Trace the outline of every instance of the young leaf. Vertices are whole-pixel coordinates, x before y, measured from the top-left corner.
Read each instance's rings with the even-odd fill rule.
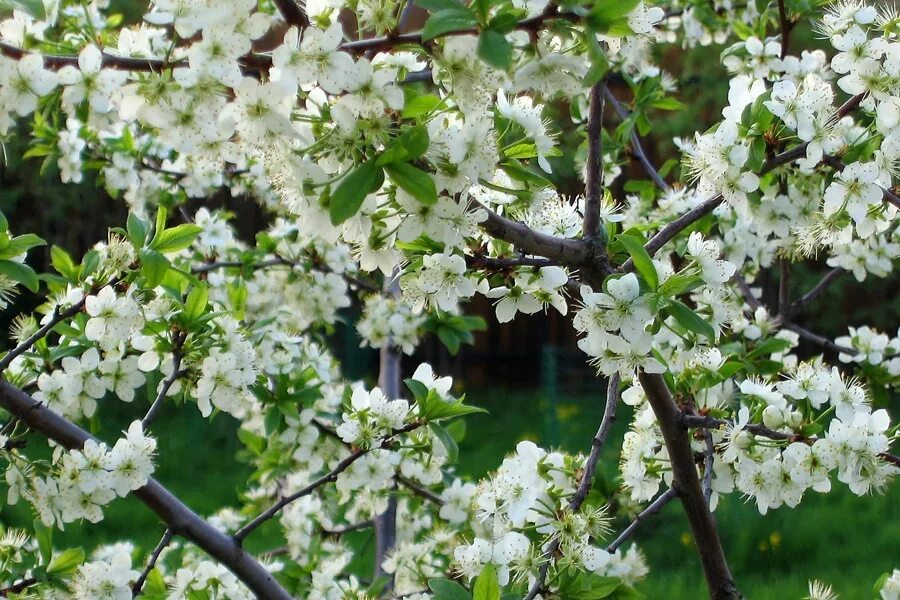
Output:
[[[430,175],[407,162],[387,165],[383,168],[392,182],[424,204],[434,204],[437,200],[437,193],[434,181]]]
[[[473,588],[473,600],[500,600],[500,589],[495,569],[492,564],[486,564],[476,579]]]
[[[72,574],[78,566],[84,562],[85,555],[83,549],[79,548],[70,548],[58,554],[55,554],[47,567],[47,574],[61,577]]]
[[[652,289],[656,290],[658,286],[658,276],[654,265],[651,258],[639,238],[629,235],[622,235],[617,237],[631,257],[636,269]]]
[[[164,254],[177,252],[190,246],[203,229],[201,226],[193,224],[182,224],[173,228],[164,230],[155,237],[154,241],[151,243],[150,248]]]
[[[345,221],[356,214],[365,198],[378,183],[382,170],[373,159],[357,166],[344,177],[331,195],[329,209],[330,217],[332,224],[337,225]]]
[[[141,261],[141,272],[145,280],[145,286],[151,289],[160,284],[170,265],[168,259],[160,253],[153,250],[146,249],[140,251],[139,254]]]
[[[139,249],[144,246],[148,233],[148,229],[147,224],[133,213],[129,213],[127,220],[127,230],[129,239],[135,247]]]
[[[472,595],[463,586],[456,582],[448,579],[429,579],[428,584],[430,589],[435,595],[435,600],[472,600]]]
[[[428,423],[428,427],[435,435],[444,447],[446,451],[447,457],[449,462],[452,463],[456,462],[459,450],[456,442],[448,432],[440,424],[433,422]]]
[[[31,267],[25,264],[9,260],[0,260],[0,274],[20,283],[31,291],[36,293],[39,289],[39,281],[37,275]]]
[[[448,8],[440,11],[432,15],[425,24],[422,30],[422,41],[426,42],[446,33],[470,29],[477,25],[477,21],[475,15],[467,8],[461,6],[457,8]]]
[[[184,315],[188,320],[192,321],[200,317],[206,309],[208,302],[208,288],[204,283],[193,288],[186,298],[184,308]]]
[[[33,247],[46,245],[45,240],[33,234],[25,234],[12,238],[0,251],[0,259],[12,259],[26,252]]]
[[[479,35],[478,46],[478,55],[487,63],[504,71],[509,69],[512,55],[512,46],[503,34],[493,30],[486,30]]]
[[[715,331],[710,324],[687,306],[676,300],[672,300],[669,308],[672,315],[678,323],[690,331],[708,338],[711,342],[715,342]]]

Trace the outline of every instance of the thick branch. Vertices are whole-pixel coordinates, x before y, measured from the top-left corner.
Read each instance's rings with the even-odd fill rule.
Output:
[[[642,523],[650,517],[660,512],[662,508],[678,495],[676,487],[672,486],[654,500],[642,511],[638,514],[632,522],[606,549],[610,554],[615,553],[618,548],[633,535]]]
[[[29,577],[22,580],[7,587],[0,589],[0,597],[7,597],[11,594],[18,594],[25,590],[29,587],[38,583],[38,579],[34,577]]]
[[[588,120],[587,125],[587,146],[585,202],[582,237],[586,240],[595,240],[599,235],[602,188],[602,131],[605,97],[603,91],[606,87],[606,83],[602,81],[593,85],[590,91]]]
[[[509,219],[498,214],[477,202],[473,202],[473,207],[486,211],[487,219],[481,223],[481,227],[489,234],[494,237],[508,242],[528,254],[544,257],[562,263],[570,265],[584,264],[590,257],[590,250],[578,240],[560,238],[537,232],[520,222]]]
[[[135,491],[134,495],[147,506],[174,532],[195,544],[234,573],[257,597],[275,600],[290,600],[290,596],[263,566],[247,553],[233,540],[219,531],[195,513],[154,479],[149,479],[145,486]],[[79,449],[92,437],[78,426],[43,406],[38,406],[36,401],[27,394],[5,381],[0,381],[0,406],[14,414],[18,414],[27,425],[68,449]]]
[[[728,568],[715,522],[706,503],[695,465],[688,431],[683,423],[682,414],[676,405],[663,376],[640,372],[639,378],[652,409],[656,416],[668,452],[674,483],[688,519],[705,577],[711,600],[735,600],[741,598]]]
[[[309,25],[309,21],[308,17],[300,5],[293,0],[273,0],[273,3],[281,14],[287,24],[303,29]]]
[[[778,0],[779,21],[781,36],[781,47],[780,58],[783,59],[787,56],[792,25],[789,20],[784,0]]]

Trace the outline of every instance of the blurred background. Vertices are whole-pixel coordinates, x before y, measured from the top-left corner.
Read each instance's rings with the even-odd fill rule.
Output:
[[[490,302],[479,296],[467,312],[486,317],[488,331],[477,333],[475,342],[452,357],[436,339],[428,338],[414,357],[404,357],[404,374],[410,374],[421,361],[429,361],[438,373],[451,374],[470,402],[488,409],[492,415],[468,417],[466,438],[460,446],[460,472],[476,479],[494,468],[523,439],[575,452],[586,450],[601,418],[607,382],[598,379],[575,345],[576,337],[568,319],[555,313],[523,316],[504,326],[492,321]],[[737,494],[722,499],[716,514],[731,567],[742,591],[751,599],[803,598],[809,578],[831,583],[844,599],[870,598],[873,583],[882,573],[900,565],[900,496],[896,482],[884,496],[857,498],[841,485],[825,497],[809,492],[797,509],[780,508],[763,517]],[[127,217],[124,202],[110,198],[90,173],[80,185],[60,185],[55,163],[21,159],[29,133],[23,128],[4,143],[5,162],[0,163],[0,207],[16,232],[32,232],[78,255],[106,236],[107,227],[121,226]],[[221,458],[239,453],[235,422],[223,413],[207,424],[190,405],[164,412],[161,418],[157,477],[198,512],[204,515],[237,503],[237,491],[244,488],[250,469],[238,461],[222,463]],[[644,142],[655,165],[675,156],[672,136],[689,136],[716,123],[727,92],[727,76],[718,60],[719,46],[686,51],[670,46],[659,62],[680,80],[677,96],[686,109],[654,115],[654,129]],[[646,553],[652,574],[638,587],[649,598],[702,598],[705,590],[686,524],[675,502],[640,529],[635,539]],[[890,333],[900,320],[900,302],[892,282],[870,278],[861,284],[846,274],[807,311],[804,325],[829,338],[846,333],[847,326],[867,324]],[[125,536],[144,548],[153,547],[163,530],[151,513],[128,498],[111,504],[101,525],[71,523],[57,541],[93,545]],[[341,359],[346,377],[376,382],[378,353],[361,348],[353,326],[359,307],[349,308],[331,341],[332,351]],[[222,193],[198,203],[235,212],[234,222],[246,241],[267,224],[267,216],[251,201]],[[624,409],[602,456],[602,474],[608,487],[616,486],[618,450],[630,416]],[[578,153],[577,143],[562,137],[563,156],[553,167],[560,189],[578,193],[571,157]],[[101,408],[100,435],[114,436],[131,418],[127,405],[116,403]],[[809,289],[828,269],[823,260],[795,269],[793,293]],[[0,316],[0,331],[6,332],[12,317],[39,304],[39,298],[24,296]],[[613,191],[617,199],[624,200],[623,184],[630,179],[646,179],[636,165],[625,168]],[[26,506],[0,509],[0,521],[12,524],[30,518]],[[30,259],[38,272],[49,269],[48,248],[37,248]],[[119,1],[127,21],[138,18],[142,4]],[[765,297],[777,296],[777,276],[760,278]],[[795,30],[797,48],[806,41],[819,45],[802,27]],[[880,400],[897,419],[900,400],[892,397]],[[803,344],[798,351],[805,358],[821,350]],[[620,99],[630,98],[625,84],[613,89]]]

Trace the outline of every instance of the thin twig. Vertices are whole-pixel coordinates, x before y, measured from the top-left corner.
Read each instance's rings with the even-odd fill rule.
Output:
[[[592,440],[592,448],[583,468],[581,479],[578,487],[569,504],[569,510],[576,511],[580,508],[589,493],[598,462],[601,450],[615,421],[616,408],[620,397],[620,376],[615,372],[609,379],[605,408],[599,428]]]
[[[322,527],[320,528],[320,532],[324,535],[338,537],[347,533],[353,532],[369,528],[373,526],[373,521],[371,520],[364,521],[340,527],[329,529]]]
[[[38,579],[34,577],[30,577],[22,580],[7,587],[0,589],[0,597],[8,597],[9,594],[17,594],[23,591],[29,587],[38,583]]]
[[[176,333],[172,351],[173,356],[172,361],[172,371],[162,384],[153,403],[142,420],[142,429],[146,432],[161,410],[164,401],[169,391],[178,378],[186,374],[186,371],[179,369],[182,361],[182,350],[187,337],[187,332],[181,331]]]
[[[55,307],[53,316],[41,327],[25,340],[20,343],[6,354],[0,361],[0,373],[5,371],[14,359],[28,351],[36,342],[42,339],[59,323],[75,315],[81,311],[85,304],[87,295],[83,295],[82,299],[63,311],[59,311],[59,307]]]
[[[724,201],[724,197],[720,194],[706,200],[677,219],[669,223],[653,236],[644,246],[651,257],[670,240],[692,224],[711,212]],[[633,271],[635,267],[630,257],[620,268],[621,271]]]
[[[610,554],[615,553],[618,548],[633,535],[642,523],[650,517],[656,514],[669,502],[675,498],[678,494],[676,487],[674,485],[661,494],[642,511],[635,518],[632,522],[606,549]]]
[[[788,315],[793,314],[800,310],[804,305],[809,303],[821,296],[833,282],[837,280],[845,271],[839,267],[835,267],[826,274],[822,278],[813,288],[790,306],[787,312]]]
[[[667,183],[659,172],[650,161],[636,131],[632,129],[630,138],[632,146],[632,152],[641,164],[647,174],[656,185],[664,192],[668,192],[672,189]],[[610,90],[608,86],[604,86],[604,92],[606,99],[611,105],[621,120],[624,121],[628,119],[630,115]]]
[[[439,496],[425,488],[400,475],[396,475],[396,479],[398,483],[416,495],[438,506],[443,506],[444,500]]]
[[[823,347],[824,348],[837,353],[852,355],[857,355],[857,350],[839,345],[827,338],[806,329],[793,322],[782,322],[781,327],[797,333],[800,337]]]
[[[149,561],[132,587],[132,597],[135,598],[139,595],[148,576],[155,566],[163,550],[171,543],[174,533],[171,528],[167,528],[164,533],[158,544],[150,556]]]
[[[607,392],[606,404],[599,428],[592,440],[592,448],[583,468],[579,484],[568,505],[568,510],[572,512],[578,511],[588,495],[599,459],[600,452],[615,420],[616,407],[620,398],[620,377],[616,372],[610,379]],[[542,588],[551,564],[560,544],[560,539],[556,538],[549,545],[543,556],[543,562],[537,576],[524,600],[533,600],[540,592]]]
[[[339,475],[347,469],[355,462],[371,450],[361,448],[354,451],[342,460],[329,472],[297,492],[282,497],[239,530],[232,536],[239,544],[252,532],[279,512],[285,507],[300,498],[308,495],[323,485],[336,481]],[[388,436],[376,447],[385,448],[390,444],[394,436],[411,431],[422,425],[418,422],[414,422],[396,430]]]
[[[790,261],[783,257],[779,262],[780,279],[779,282],[779,293],[778,310],[779,314],[785,314],[789,308],[790,302]]]

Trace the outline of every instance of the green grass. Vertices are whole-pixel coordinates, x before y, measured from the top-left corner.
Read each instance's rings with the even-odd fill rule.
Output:
[[[724,498],[716,514],[729,562],[742,591],[752,600],[798,600],[806,595],[807,579],[818,578],[832,584],[844,600],[870,599],[872,585],[881,574],[899,565],[900,513],[896,484],[886,496],[858,498],[836,483],[838,490],[826,496],[809,494],[798,509],[778,509],[764,516],[736,495]],[[488,408],[490,415],[473,415],[467,419],[468,434],[460,446],[460,472],[476,478],[495,468],[519,440],[528,439],[543,443],[555,438],[561,448],[574,452],[586,450],[600,420],[604,401],[602,393],[557,399],[555,408],[544,402],[538,392],[493,391],[468,393],[468,402]],[[159,456],[156,477],[201,515],[207,515],[224,506],[236,506],[237,494],[249,475],[249,469],[232,459],[240,446],[235,435],[236,422],[223,414],[206,424],[194,406],[168,406],[153,429],[159,440]],[[704,598],[705,593],[699,565],[689,542],[688,529],[679,507],[673,503],[641,529],[634,538],[646,553],[652,572],[640,588],[650,600]],[[55,535],[56,545],[83,544],[89,549],[102,542],[132,538],[144,550],[154,545],[164,529],[153,514],[134,499],[117,500],[106,509],[106,518],[99,525],[72,523]],[[623,406],[601,458],[600,471],[609,482],[614,480],[620,442],[629,422],[630,412]],[[143,405],[107,407],[105,420],[96,433],[110,440]],[[15,524],[31,518],[26,505],[0,510],[0,522]],[[556,426],[550,416],[556,412]]]

